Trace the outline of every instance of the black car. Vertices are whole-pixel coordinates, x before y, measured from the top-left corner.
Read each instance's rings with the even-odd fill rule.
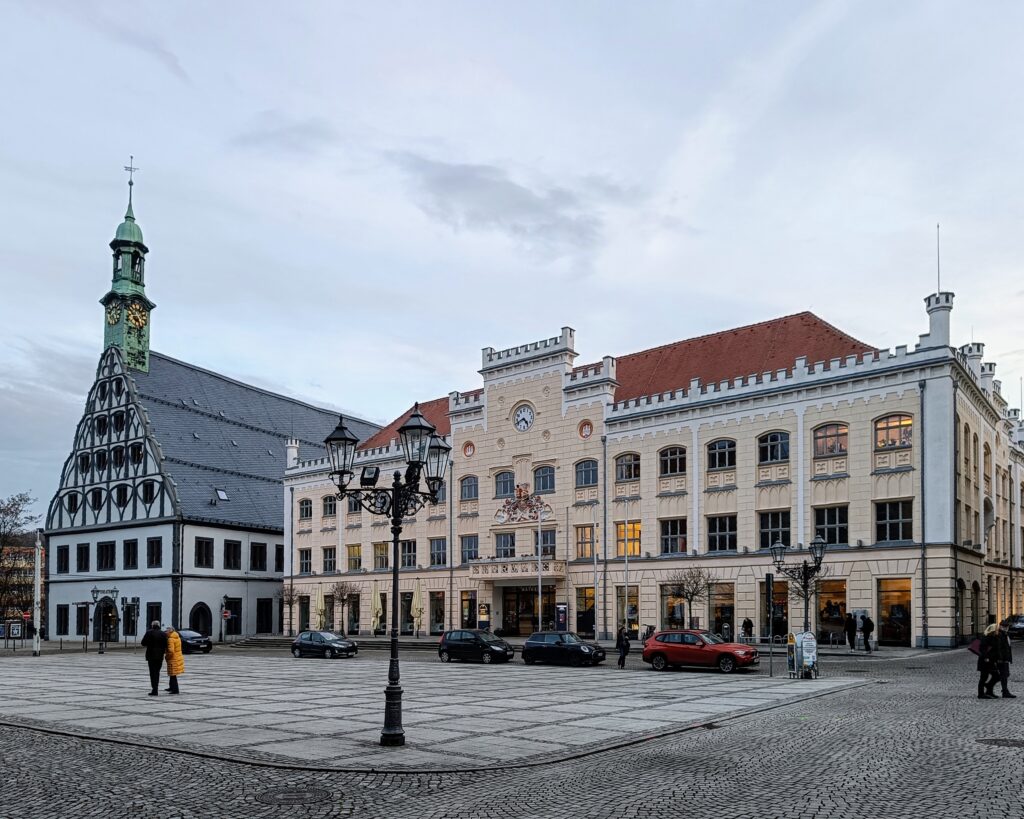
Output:
[[[453,660],[476,660],[485,663],[506,662],[514,658],[514,648],[505,641],[486,630],[472,629],[446,631],[441,637],[438,647],[438,656],[443,663]]]
[[[341,656],[350,657],[359,652],[357,643],[345,637],[329,631],[302,631],[293,642],[291,648],[292,655],[297,658],[304,656],[316,656],[331,659]]]
[[[190,654],[198,652],[206,654],[210,653],[213,647],[211,639],[195,631],[183,629],[178,632],[181,641],[182,651],[183,654]]]
[[[585,642],[573,632],[545,631],[532,634],[524,645],[522,653],[523,661],[528,664],[536,662],[576,665],[595,665],[605,660],[605,651],[599,644]]]
[[[1024,615],[1020,614],[1014,614],[1004,619],[1003,624],[1007,627],[1008,635],[1011,639],[1024,639]]]

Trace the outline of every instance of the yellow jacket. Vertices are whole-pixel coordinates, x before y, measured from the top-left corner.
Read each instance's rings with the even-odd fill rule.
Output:
[[[185,669],[180,637],[176,631],[172,629],[167,633],[167,643],[166,657],[167,673],[170,676],[178,676],[184,673]]]

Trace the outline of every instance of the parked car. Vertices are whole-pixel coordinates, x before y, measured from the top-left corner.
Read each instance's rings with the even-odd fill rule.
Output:
[[[210,637],[205,636],[198,632],[186,629],[178,630],[183,654],[189,654],[199,652],[206,654],[211,653],[213,646]]]
[[[514,656],[514,648],[504,640],[485,630],[475,629],[460,629],[446,632],[441,636],[438,647],[438,656],[443,663],[453,660],[475,660],[486,663],[510,661]]]
[[[1024,614],[1013,614],[1006,618],[1003,622],[1007,627],[1008,631],[1008,636],[1012,639],[1024,639]]]
[[[358,653],[358,646],[356,642],[345,637],[329,631],[302,631],[292,643],[291,650],[292,655],[297,658],[304,656],[318,656],[330,659],[340,656],[350,657]]]
[[[709,632],[693,630],[668,630],[655,633],[643,646],[642,659],[656,670],[664,670],[670,667],[683,666],[693,666],[716,667],[724,673],[731,673],[738,668],[757,666],[760,662],[758,650],[753,646],[725,641],[721,638]]]
[[[573,632],[542,631],[533,633],[525,642],[522,653],[523,661],[527,664],[539,662],[575,665],[596,665],[605,660],[605,651],[599,644],[585,642]]]

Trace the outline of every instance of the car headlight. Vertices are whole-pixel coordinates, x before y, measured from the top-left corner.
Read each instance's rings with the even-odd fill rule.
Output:
[[[588,646],[581,646],[581,651],[584,653],[589,653],[593,650]]]
[[[750,655],[750,652],[746,650],[734,650],[734,651],[738,656],[745,657]]]

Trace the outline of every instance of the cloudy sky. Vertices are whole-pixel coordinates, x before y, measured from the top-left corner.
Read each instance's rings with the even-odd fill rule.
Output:
[[[153,348],[192,363],[384,423],[417,399],[477,386],[481,346],[505,347],[555,335],[564,324],[575,327],[580,363],[807,309],[873,345],[913,344],[926,327],[922,298],[936,288],[935,224],[942,223],[942,285],[957,292],[953,342],[982,341],[1015,405],[1024,368],[1023,303],[1024,5],[1017,2],[655,2],[377,3],[0,2],[0,191],[0,496],[27,489],[44,504],[54,490],[102,346],[102,296],[110,285],[109,242],[125,208],[127,157],[136,155],[135,211],[150,248],[146,290],[155,303]]]

